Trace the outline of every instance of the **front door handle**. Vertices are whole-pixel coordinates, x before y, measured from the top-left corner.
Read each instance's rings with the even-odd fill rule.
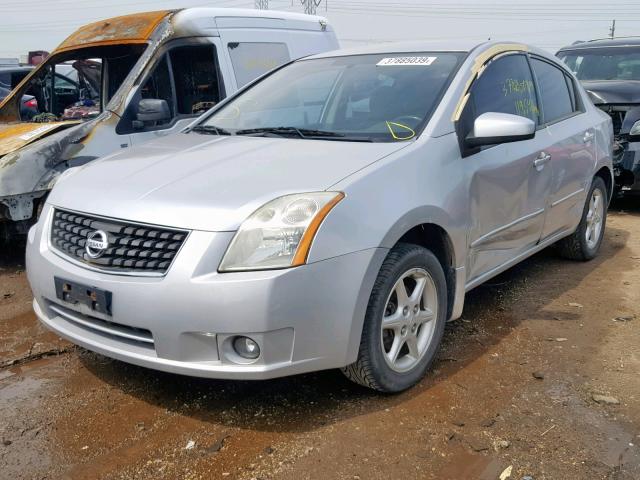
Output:
[[[541,152],[538,156],[534,161],[534,165],[536,169],[541,170],[547,162],[551,159],[551,155],[546,153],[547,152]]]
[[[594,137],[594,133],[588,131],[584,133],[583,140],[584,143],[588,143],[591,142]]]

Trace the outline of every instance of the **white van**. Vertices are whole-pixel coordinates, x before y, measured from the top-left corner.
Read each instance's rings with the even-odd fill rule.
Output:
[[[191,8],[181,10],[148,12],[108,19],[84,26],[68,37],[47,60],[22,81],[0,105],[0,237],[26,232],[46,195],[59,175],[69,167],[78,166],[105,155],[182,129],[196,117],[268,71],[297,58],[339,48],[335,33],[324,18],[294,13],[258,10],[215,8]],[[37,109],[26,117],[20,101],[26,94],[34,97]]]

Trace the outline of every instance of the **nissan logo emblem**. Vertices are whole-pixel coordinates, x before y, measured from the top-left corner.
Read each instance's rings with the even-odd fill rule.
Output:
[[[107,233],[101,230],[97,230],[90,233],[87,237],[85,249],[87,254],[90,258],[94,259],[98,258],[104,254],[107,249],[109,245]]]

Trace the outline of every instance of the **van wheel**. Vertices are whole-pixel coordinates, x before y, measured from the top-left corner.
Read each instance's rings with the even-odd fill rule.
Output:
[[[357,361],[341,370],[351,380],[361,385],[383,392],[399,392],[416,384],[424,375],[435,356],[442,338],[446,321],[446,283],[443,270],[438,260],[428,249],[412,244],[399,244],[390,251],[381,268],[373,288],[366,313]]]
[[[572,235],[561,240],[557,244],[561,256],[573,260],[587,261],[592,259],[597,255],[604,237],[607,213],[607,190],[603,180],[599,177],[595,177],[588,195],[586,203],[584,207],[581,221],[576,230]]]

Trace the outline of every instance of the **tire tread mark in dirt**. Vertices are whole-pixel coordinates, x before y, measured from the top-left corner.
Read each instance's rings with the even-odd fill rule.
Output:
[[[28,354],[24,356],[1,363],[0,364],[0,369],[17,366],[21,365],[44,358],[52,356],[59,356],[65,354],[70,353],[78,349],[75,345],[71,345],[61,348],[55,348],[35,353],[31,353],[32,346]]]

